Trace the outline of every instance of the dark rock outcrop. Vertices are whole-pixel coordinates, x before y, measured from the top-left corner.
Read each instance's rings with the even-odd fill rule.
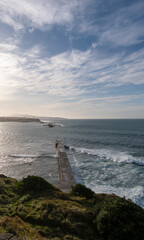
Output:
[[[23,240],[14,235],[10,233],[5,233],[0,235],[0,240]]]

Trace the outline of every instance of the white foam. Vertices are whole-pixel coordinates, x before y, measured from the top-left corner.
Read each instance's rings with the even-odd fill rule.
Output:
[[[142,186],[138,186],[133,188],[114,187],[113,187],[109,185],[96,185],[93,183],[87,184],[85,181],[85,185],[90,188],[96,193],[105,193],[112,194],[112,193],[117,195],[121,197],[125,197],[126,199],[130,199],[137,204],[144,208],[144,188]]]
[[[29,158],[33,159],[40,158],[46,158],[44,157],[48,158],[46,157],[50,158],[48,157],[57,158],[57,154],[49,155],[44,155],[46,154],[41,155],[37,154],[35,155],[21,154],[19,155],[9,155],[9,157],[16,158],[26,159]]]
[[[57,127],[64,127],[64,125],[59,123],[54,123],[54,126]]]
[[[64,125],[58,122],[52,121],[42,120],[42,124],[43,123],[47,126],[49,124],[53,124],[55,128],[56,127],[64,127]]]
[[[114,162],[121,163],[134,163],[141,166],[144,166],[144,157],[134,157],[128,153],[126,152],[122,152],[114,150],[106,149],[92,149],[80,148],[70,147],[70,150],[74,151],[80,154],[84,154],[96,156],[100,158],[110,160]]]
[[[7,166],[14,165],[27,164],[28,162],[28,164],[33,162],[38,158],[57,158],[57,154],[47,155],[42,155],[34,154],[36,155],[22,154],[17,154],[7,155],[1,154],[0,159],[0,169]]]
[[[41,156],[39,155],[29,155],[25,154],[21,154],[19,155],[9,155],[9,157],[16,158],[37,158]]]
[[[17,164],[15,165],[19,164],[30,163],[34,161],[35,159],[36,158],[27,157],[23,157],[25,158],[21,157],[13,158],[13,160],[9,157],[4,157],[3,159],[2,157],[0,164],[1,162],[1,168],[7,166],[13,165]]]
[[[74,175],[74,177],[76,182],[79,183],[83,184],[83,182],[80,176],[79,169],[80,165],[76,158],[73,156],[73,157],[69,155],[68,156],[72,170],[72,171]]]
[[[113,193],[121,197],[125,197],[126,199],[130,199],[137,204],[144,208],[144,189],[143,187],[138,185],[139,186],[132,187],[130,188],[122,186],[112,186],[108,183],[100,181],[96,181],[92,178],[93,179],[90,178],[91,172],[87,171],[86,169],[88,169],[86,165],[87,164],[82,161],[78,161],[76,157],[74,155],[73,158],[71,156],[71,160],[73,160],[72,165],[72,169],[74,165],[74,173],[76,176],[75,178],[77,182],[79,182],[85,185],[92,190],[97,193],[106,193],[111,194]],[[79,153],[89,154],[93,155],[106,159],[109,157],[110,160],[121,162],[126,162],[127,160],[128,154],[126,153],[116,152],[108,150],[97,150],[81,148],[77,148],[71,147],[70,149]],[[86,170],[86,175],[82,174],[83,176],[81,179],[80,172],[82,171],[79,171],[83,165],[85,166],[85,170],[82,167],[82,169],[83,174]],[[97,175],[96,178],[97,180]]]

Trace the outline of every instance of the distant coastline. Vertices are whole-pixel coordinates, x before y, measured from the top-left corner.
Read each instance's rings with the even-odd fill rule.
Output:
[[[36,122],[41,123],[41,120],[36,118],[32,118],[22,117],[0,117],[0,122]]]

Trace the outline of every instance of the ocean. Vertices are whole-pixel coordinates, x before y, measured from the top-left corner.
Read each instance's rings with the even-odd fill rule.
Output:
[[[56,150],[54,144],[56,140],[60,140],[64,145],[68,146],[67,154],[68,154],[74,176],[76,181],[85,185],[97,193],[112,193],[131,200],[144,208],[144,119],[126,120],[78,120],[56,119],[41,119],[47,122],[52,122],[57,124],[57,127],[50,128],[39,123],[0,122],[0,174],[20,179],[28,175],[37,175],[42,177],[53,184],[58,185],[58,171]]]

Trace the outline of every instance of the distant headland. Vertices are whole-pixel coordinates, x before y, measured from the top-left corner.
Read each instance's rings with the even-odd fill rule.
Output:
[[[37,118],[33,118],[21,117],[0,117],[0,122],[36,122],[40,123],[41,121],[41,120]]]

